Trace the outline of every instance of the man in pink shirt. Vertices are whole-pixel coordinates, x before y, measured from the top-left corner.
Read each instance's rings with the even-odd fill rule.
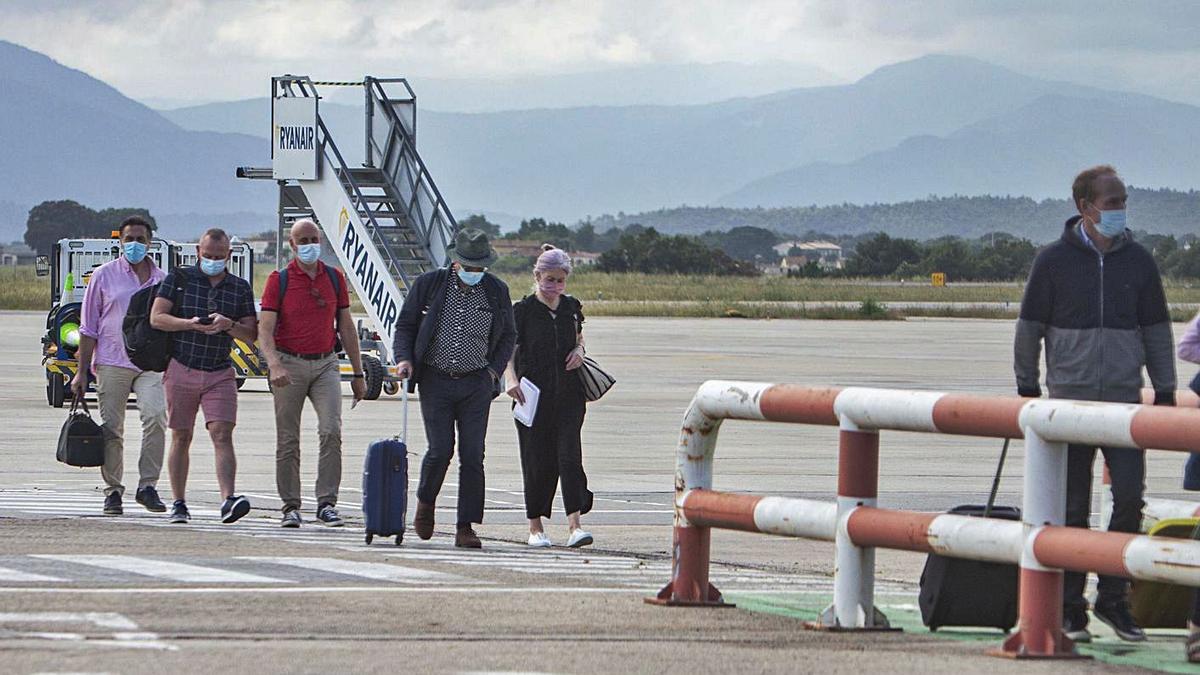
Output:
[[[124,452],[123,434],[127,402],[131,392],[135,392],[142,425],[142,444],[136,501],[151,512],[165,512],[166,508],[156,490],[164,455],[166,421],[166,404],[161,373],[140,371],[129,359],[125,352],[122,325],[132,295],[139,290],[160,282],[166,274],[146,255],[152,235],[150,223],[140,216],[129,216],[119,226],[122,256],[97,268],[88,283],[81,309],[80,344],[78,352],[78,370],[71,384],[73,395],[81,398],[86,391],[89,371],[96,375],[101,418],[106,437],[105,460],[101,473],[106,484],[103,514],[122,515]]]

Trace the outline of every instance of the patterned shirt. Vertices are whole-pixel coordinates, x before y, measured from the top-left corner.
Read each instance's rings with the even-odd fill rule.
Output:
[[[129,359],[124,347],[123,323],[131,297],[138,291],[163,280],[164,272],[151,262],[151,272],[146,282],[142,283],[133,267],[123,256],[104,264],[94,271],[87,285],[81,311],[80,333],[96,340],[96,344],[92,362],[92,366],[114,366],[135,370],[139,370]]]
[[[184,289],[179,307],[173,307],[171,314],[186,319],[207,316],[215,312],[236,322],[248,316],[255,316],[254,298],[249,282],[227,272],[221,282],[213,286],[208,277],[195,268],[179,268],[171,272],[160,287],[159,296],[174,301],[175,286],[182,285]],[[188,368],[212,372],[231,367],[230,351],[234,338],[226,332],[212,335],[190,330],[174,333],[174,349],[173,358]],[[184,278],[183,284],[176,284],[177,277],[182,274]]]
[[[465,287],[461,286],[456,272],[452,271],[447,280],[444,305],[425,361],[430,366],[454,375],[460,375],[480,370],[488,366],[489,342],[493,318],[486,293],[481,284]]]

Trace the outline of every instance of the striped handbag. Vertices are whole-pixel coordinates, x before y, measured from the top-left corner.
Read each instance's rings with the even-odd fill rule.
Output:
[[[615,384],[616,380],[601,368],[595,360],[585,356],[583,364],[578,370],[583,385],[586,401],[591,402],[598,400]]]

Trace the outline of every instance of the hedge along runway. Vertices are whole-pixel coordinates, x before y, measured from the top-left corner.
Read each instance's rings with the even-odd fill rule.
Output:
[[[715,578],[747,611],[674,610],[643,606],[640,599],[667,579],[673,458],[683,409],[701,380],[720,378],[1010,393],[1012,324],[988,321],[825,322],[595,318],[586,324],[590,352],[620,380],[615,390],[590,410],[585,429],[585,464],[598,502],[585,522],[597,537],[596,551],[525,550],[520,471],[514,430],[505,399],[495,402],[489,439],[486,550],[470,555],[446,546],[456,490],[449,483],[439,504],[439,536],[427,544],[411,538],[403,547],[361,545],[358,469],[369,441],[398,432],[401,405],[393,396],[346,411],[342,508],[352,527],[337,532],[309,524],[293,534],[276,529],[271,398],[261,383],[249,383],[240,400],[239,490],[249,493],[256,508],[246,523],[226,528],[212,522],[216,503],[210,444],[199,436],[193,452],[191,494],[198,520],[186,531],[163,526],[127,499],[127,517],[102,518],[97,473],[58,466],[51,457],[63,411],[45,405],[38,345],[44,315],[0,313],[0,463],[0,633],[0,658],[18,672],[77,670],[139,672],[169,666],[185,671],[229,667],[258,656],[265,670],[393,670],[401,664],[421,673],[521,669],[551,672],[595,672],[763,670],[875,668],[892,672],[1028,671],[1030,667],[982,657],[980,643],[931,638],[911,619],[921,556],[880,551],[881,600],[909,629],[905,635],[834,637],[800,631],[799,621],[828,599],[832,545],[718,532],[714,540]],[[723,430],[714,470],[716,488],[832,500],[835,483],[836,430],[729,422]],[[985,498],[1000,446],[988,441],[896,433],[882,437],[880,497],[887,507],[939,510]],[[1149,493],[1179,499],[1180,456],[1150,454]],[[1173,664],[1183,652],[1177,636],[1164,635],[1133,651]],[[1014,444],[999,501],[1018,504],[1021,473],[1020,445]],[[303,469],[306,491],[314,478],[315,420],[308,415]],[[1044,672],[1109,668],[1093,663],[1033,667]],[[419,453],[425,441],[416,414],[409,444]],[[559,515],[548,526],[555,541],[565,540],[565,520]],[[1099,646],[1122,652],[1125,646],[1108,638]],[[128,444],[135,457],[138,439],[133,428]]]

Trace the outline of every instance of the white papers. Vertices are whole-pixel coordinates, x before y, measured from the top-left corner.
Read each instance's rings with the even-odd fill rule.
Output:
[[[525,377],[520,380],[519,385],[525,401],[523,404],[518,401],[513,410],[513,416],[522,424],[528,427],[532,427],[537,408],[540,395],[540,389]]]

